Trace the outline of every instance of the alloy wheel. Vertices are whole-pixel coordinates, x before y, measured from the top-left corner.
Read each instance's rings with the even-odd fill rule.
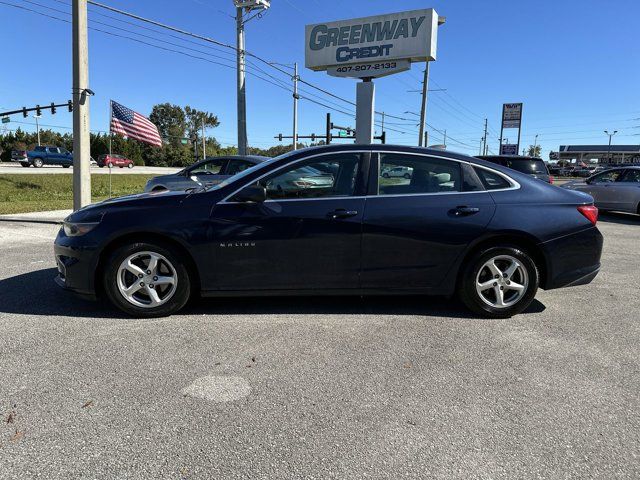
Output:
[[[482,265],[476,277],[476,290],[478,295],[483,302],[492,307],[498,309],[502,309],[510,307],[514,305],[526,294],[529,284],[529,277],[526,268],[516,258],[509,255],[500,255],[491,258]]]
[[[178,278],[175,268],[167,258],[158,253],[150,251],[141,251],[133,254],[124,259],[118,268],[117,277],[117,286],[120,293],[129,303],[138,307],[147,308],[156,308],[166,303],[175,294]]]

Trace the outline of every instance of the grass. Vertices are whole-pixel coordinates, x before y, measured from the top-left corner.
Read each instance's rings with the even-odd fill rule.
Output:
[[[0,214],[8,214],[67,209],[71,209],[73,204],[72,175],[54,174],[9,174],[0,176]],[[147,181],[152,175],[130,174],[111,175],[112,181],[111,196],[113,197],[142,192]],[[92,201],[97,202],[109,198],[109,175],[93,175],[92,180]]]

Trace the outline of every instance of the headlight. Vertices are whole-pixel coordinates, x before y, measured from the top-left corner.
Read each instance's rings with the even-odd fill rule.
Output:
[[[81,236],[86,234],[95,228],[100,222],[80,223],[76,223],[64,221],[63,226],[64,232],[66,236],[71,237]]]

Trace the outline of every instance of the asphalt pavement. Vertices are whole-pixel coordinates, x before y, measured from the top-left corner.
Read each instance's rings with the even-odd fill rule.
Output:
[[[436,298],[272,298],[197,301],[182,314],[163,319],[139,320],[127,318],[107,305],[79,300],[55,288],[52,242],[58,227],[50,224],[0,221],[0,414],[0,478],[95,479],[413,478],[498,479],[561,478],[640,479],[640,273],[640,258],[637,254],[640,219],[632,216],[602,215],[599,226],[606,237],[602,272],[591,285],[539,293],[530,310],[509,320],[472,319],[458,303]]]

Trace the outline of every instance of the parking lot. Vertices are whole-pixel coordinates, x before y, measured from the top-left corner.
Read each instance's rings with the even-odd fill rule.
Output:
[[[459,304],[443,299],[405,298],[273,298],[198,301],[183,314],[161,319],[133,321],[104,304],[85,302],[59,291],[53,284],[52,242],[58,226],[47,224],[0,222],[0,343],[2,419],[0,435],[0,478],[13,478],[423,478],[638,478],[640,474],[640,366],[637,238],[640,218],[608,213],[598,223],[605,237],[603,269],[592,285],[540,293],[529,311],[509,320],[472,319]]]

